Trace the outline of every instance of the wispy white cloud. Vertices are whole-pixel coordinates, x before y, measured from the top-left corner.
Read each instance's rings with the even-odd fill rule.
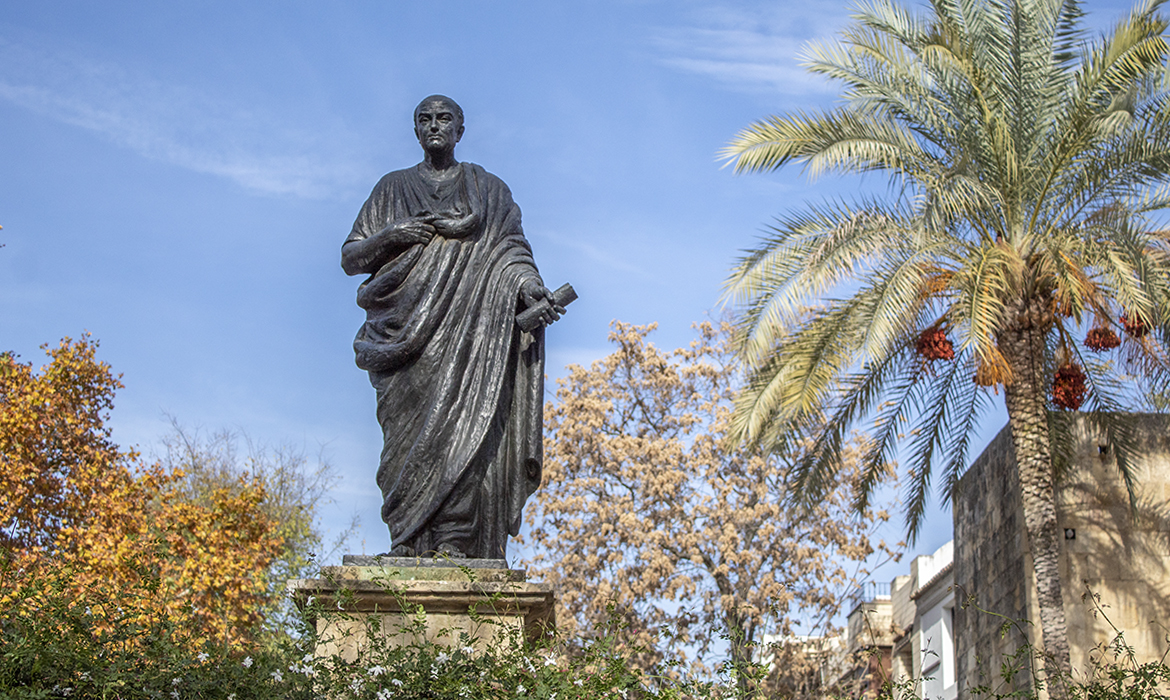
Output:
[[[251,105],[239,104],[114,64],[99,62],[35,39],[13,40],[0,37],[0,98],[52,119],[88,130],[144,156],[195,171],[223,177],[257,192],[312,198],[330,197],[353,187],[356,174],[351,148],[337,129],[300,129],[279,112],[266,112]]]
[[[791,3],[772,3],[767,7],[737,9],[723,6],[711,7],[690,16],[689,24],[658,28],[652,35],[651,42],[664,64],[680,70],[705,76],[738,91],[778,93],[790,95],[825,94],[833,91],[828,83],[804,70],[800,65],[799,55],[809,41],[831,37],[844,22],[839,2],[829,4],[811,0],[797,8]]]
[[[553,231],[546,230],[527,234],[531,237],[547,239],[556,244],[570,249],[577,252],[586,259],[596,263],[610,270],[643,276],[648,276],[648,272],[644,268],[633,263],[621,256],[585,242],[576,237]]]

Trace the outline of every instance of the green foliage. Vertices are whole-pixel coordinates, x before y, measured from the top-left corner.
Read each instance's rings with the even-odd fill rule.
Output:
[[[296,650],[291,637],[269,647],[233,645],[229,650],[212,641],[202,645],[196,640],[209,635],[189,624],[179,624],[158,609],[155,596],[159,583],[148,572],[118,592],[117,606],[93,603],[105,590],[94,591],[98,596],[78,595],[74,569],[64,565],[49,563],[30,575],[6,556],[0,563],[3,597],[0,601],[0,696],[7,698],[172,698],[227,697],[235,692],[237,700],[307,696],[280,692],[256,680],[286,666],[286,661]]]
[[[351,659],[315,657],[314,645],[338,640],[318,639],[313,621],[327,617],[344,620],[351,615],[316,601],[306,606],[294,632],[281,638],[222,647],[212,642],[193,648],[190,639],[204,635],[153,613],[152,586],[148,577],[122,594],[121,606],[78,606],[73,595],[72,571],[66,567],[47,568],[37,577],[23,576],[8,558],[0,566],[5,595],[0,605],[0,697],[24,700],[55,698],[141,700],[221,699],[226,700],[313,700],[324,697],[340,700],[388,700],[396,698],[473,699],[530,698],[544,700],[747,700],[765,695],[740,691],[740,673],[760,681],[769,669],[757,663],[723,667],[713,679],[680,678],[678,662],[668,659],[646,672],[632,665],[629,649],[619,651],[620,620],[616,617],[596,637],[568,640],[551,633],[532,643],[505,632],[481,635],[492,624],[483,618],[474,638],[466,633],[450,636],[450,643],[415,642],[398,647],[386,641],[373,621],[366,637],[373,640]],[[1095,657],[1091,674],[1079,679],[1058,677],[1073,700],[1170,699],[1170,667],[1163,660],[1138,665],[1120,634]],[[1015,692],[1008,686],[976,688],[976,697],[991,700],[1038,698],[1039,684]],[[1026,644],[999,670],[1006,679],[1031,667],[1036,650]],[[917,699],[921,678],[886,685],[881,697],[896,700]],[[425,614],[415,608],[410,628],[420,633],[425,629]],[[825,697],[854,698],[854,694],[831,694]],[[242,633],[237,638],[256,639],[257,635]]]
[[[1033,672],[1038,668],[1039,652],[1033,645],[1026,643],[1004,659],[1000,666],[998,676],[1001,683],[976,685],[972,689],[973,696],[982,700],[1005,700],[1013,697],[1022,700],[1038,700],[1046,685],[1060,685],[1067,697],[1073,700],[1170,700],[1170,668],[1165,658],[1138,663],[1132,648],[1126,645],[1123,634],[1119,631],[1110,643],[1101,645],[1085,675],[1079,678],[1069,672],[1058,672],[1046,679]],[[1019,684],[1014,680],[1021,675],[1026,679],[1032,679],[1030,683]],[[1005,621],[1005,627],[1017,624],[1012,621]]]
[[[122,606],[77,606],[72,595],[72,571],[63,567],[44,570],[39,577],[25,577],[7,560],[1,570],[8,591],[0,608],[0,696],[7,698],[117,698],[124,700],[203,698],[308,700],[321,697],[358,700],[387,700],[391,698],[534,698],[562,700],[608,698],[638,699],[735,698],[732,668],[713,681],[674,680],[666,667],[647,673],[634,668],[625,655],[617,653],[613,628],[596,638],[575,641],[573,646],[581,654],[565,655],[565,641],[551,635],[531,644],[502,631],[486,644],[462,633],[449,644],[418,642],[399,647],[386,642],[375,626],[368,637],[373,640],[353,659],[313,657],[314,644],[331,641],[317,638],[312,621],[328,616],[344,619],[348,614],[313,603],[307,606],[294,633],[274,641],[235,644],[229,649],[211,643],[192,649],[192,632],[153,612],[149,580],[121,594]],[[416,632],[426,628],[421,612],[413,617]],[[105,631],[94,634],[95,623]],[[761,672],[747,667],[739,672]]]
[[[1140,662],[1133,648],[1126,643],[1125,634],[1110,621],[1098,595],[1088,591],[1082,598],[1092,605],[1094,615],[1104,619],[1113,630],[1113,636],[1108,642],[1099,644],[1090,655],[1087,668],[1076,671],[1055,669],[1045,663],[1043,650],[1028,641],[1027,629],[1032,625],[1028,620],[1017,620],[980,608],[974,604],[974,598],[968,598],[962,605],[980,614],[999,618],[1000,638],[1011,636],[1022,641],[1014,650],[1004,655],[994,673],[978,667],[971,672],[980,674],[979,682],[974,678],[967,679],[970,695],[978,700],[1039,700],[1046,693],[1050,698],[1055,690],[1071,700],[1170,700],[1170,665],[1167,660],[1170,649],[1159,659]],[[903,678],[886,686],[882,697],[891,700],[908,700],[921,697],[922,678]],[[1170,644],[1170,635],[1165,641]]]

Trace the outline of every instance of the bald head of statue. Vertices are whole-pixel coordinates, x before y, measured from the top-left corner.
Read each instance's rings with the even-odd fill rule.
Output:
[[[452,159],[455,146],[462,137],[464,130],[464,120],[462,108],[451,98],[441,95],[432,95],[423,99],[414,111],[414,128],[420,144],[429,156],[445,156]]]

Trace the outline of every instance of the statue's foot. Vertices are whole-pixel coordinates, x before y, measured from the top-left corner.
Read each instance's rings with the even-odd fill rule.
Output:
[[[407,545],[398,545],[393,547],[389,553],[389,557],[396,557],[411,558],[417,556],[414,548]]]
[[[437,552],[439,556],[455,559],[463,559],[467,558],[467,555],[453,546],[445,543],[438,545]]]

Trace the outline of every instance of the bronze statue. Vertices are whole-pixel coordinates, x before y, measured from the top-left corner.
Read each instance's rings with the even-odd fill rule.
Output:
[[[457,162],[453,152],[464,131],[462,110],[452,99],[437,95],[425,98],[414,111],[414,128],[426,156],[417,166],[387,174],[374,186],[342,248],[342,268],[349,275],[370,275],[358,288],[357,302],[368,314],[354,342],[357,366],[368,371],[377,396],[377,415],[385,440],[376,479],[383,496],[382,516],[391,531],[391,556],[434,556],[504,558],[507,536],[519,533],[522,506],[541,481],[544,329],[564,312],[564,303],[544,286],[521,228],[521,213],[505,183],[476,164]],[[524,311],[538,319],[531,331],[521,330],[515,318]]]

